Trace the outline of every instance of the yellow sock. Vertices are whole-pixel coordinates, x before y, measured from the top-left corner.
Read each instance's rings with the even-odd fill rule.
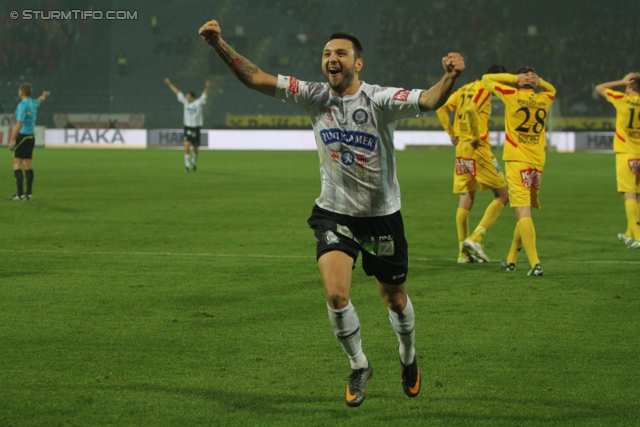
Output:
[[[505,261],[509,264],[516,263],[519,252],[522,246],[522,240],[519,228],[519,222],[515,226],[514,234],[511,247],[508,255]]]
[[[469,211],[465,209],[459,208],[458,207],[456,215],[456,221],[459,243],[459,248],[462,255],[462,246],[464,241],[468,236],[469,231],[468,224]]]
[[[481,242],[487,230],[494,224],[504,207],[504,205],[499,201],[494,199],[487,208],[478,226],[474,231],[471,237],[472,240],[476,242]]]
[[[525,218],[521,218],[518,222],[523,245],[528,257],[531,267],[535,267],[535,265],[540,263],[537,252],[536,243],[536,235],[534,225],[531,217],[526,217]]]
[[[636,240],[640,240],[640,225],[638,225],[639,217],[639,210],[637,201],[633,199],[625,199],[625,207],[628,223],[628,229],[631,233],[631,235],[627,234],[627,236],[632,237]]]

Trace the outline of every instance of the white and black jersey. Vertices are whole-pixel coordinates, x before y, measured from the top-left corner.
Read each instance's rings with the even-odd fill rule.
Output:
[[[184,123],[183,123],[185,127],[203,127],[203,112],[202,114],[203,107],[206,103],[207,99],[207,95],[203,93],[201,96],[190,103],[188,101],[182,92],[178,92],[177,97],[178,101],[184,105]]]
[[[409,90],[372,85],[362,82],[358,91],[354,95],[339,97],[331,95],[329,83],[316,83],[301,81],[293,77],[278,75],[276,97],[305,110],[310,114],[320,159],[321,193],[316,203],[319,207],[335,213],[357,217],[368,217],[388,215],[400,210],[401,204],[400,190],[396,175],[393,135],[396,120],[421,114],[418,102],[422,90]]]

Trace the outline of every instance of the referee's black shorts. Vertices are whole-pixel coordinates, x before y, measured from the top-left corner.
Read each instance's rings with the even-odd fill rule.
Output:
[[[14,157],[22,159],[31,159],[33,154],[33,150],[35,146],[35,136],[32,134],[18,134],[18,135],[15,141],[14,152]]]
[[[375,276],[381,283],[396,285],[400,285],[405,282],[408,271],[408,246],[404,232],[403,220],[400,211],[385,216],[371,217],[356,217],[334,213],[321,208],[316,205],[312,210],[312,214],[308,221],[309,226],[313,229],[317,242],[317,258],[330,251],[338,250],[345,253],[353,258],[355,263],[362,252],[362,268],[368,276]]]

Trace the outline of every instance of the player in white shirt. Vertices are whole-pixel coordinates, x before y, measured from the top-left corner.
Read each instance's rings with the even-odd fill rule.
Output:
[[[205,87],[201,96],[197,99],[193,91],[189,92],[185,95],[175,86],[171,82],[167,77],[163,80],[177,96],[177,100],[184,105],[183,123],[184,127],[184,145],[185,151],[184,156],[185,168],[186,172],[197,170],[197,164],[200,142],[200,131],[203,124],[203,107],[207,101],[207,95],[211,85],[209,79],[205,83]],[[190,158],[190,147],[193,147],[193,154]]]
[[[396,119],[415,116],[425,111],[436,110],[446,102],[458,77],[464,68],[463,57],[453,52],[442,58],[445,74],[439,83],[428,90],[406,90],[399,88],[386,88],[359,81],[358,74],[363,67],[362,46],[356,37],[349,33],[334,33],[322,51],[322,70],[329,83],[312,83],[285,76],[273,76],[262,71],[223,42],[218,22],[210,21],[200,28],[200,35],[216,52],[245,86],[299,107],[310,113],[320,160],[321,192],[308,222],[317,239],[317,261],[326,292],[329,317],[336,337],[349,357],[352,370],[346,390],[346,404],[357,407],[364,401],[366,384],[373,372],[371,364],[362,351],[358,314],[350,300],[352,270],[360,252],[365,274],[375,276],[379,291],[388,308],[389,319],[398,338],[403,390],[407,396],[414,397],[419,393],[421,380],[415,354],[414,310],[406,291],[405,281],[408,269],[408,252],[400,209],[400,193],[396,176],[393,137]]]

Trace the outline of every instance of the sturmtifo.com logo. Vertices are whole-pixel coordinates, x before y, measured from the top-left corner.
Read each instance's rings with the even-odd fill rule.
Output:
[[[138,11],[112,10],[103,11],[97,10],[81,10],[77,9],[69,10],[50,10],[46,11],[38,10],[25,9],[20,12],[16,11],[11,11],[9,15],[11,19],[15,20],[19,19],[26,20],[138,20]]]

